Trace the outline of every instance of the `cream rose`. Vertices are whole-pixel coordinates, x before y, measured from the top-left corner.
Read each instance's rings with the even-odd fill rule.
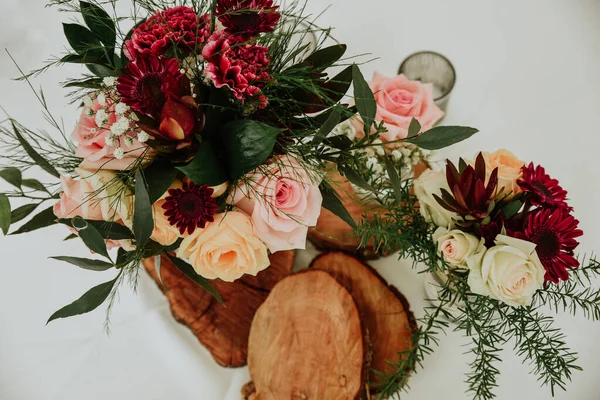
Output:
[[[475,236],[459,230],[448,230],[445,228],[440,228],[434,233],[433,238],[437,243],[438,252],[442,255],[445,261],[450,265],[457,268],[467,268],[467,258],[478,252],[484,251],[484,239],[479,239]]]
[[[241,212],[229,212],[216,215],[214,222],[208,223],[204,229],[198,229],[191,235],[184,238],[177,252],[177,257],[190,260],[192,266],[198,274],[208,279],[220,279],[231,283],[245,274],[255,275],[270,265],[267,248],[254,234],[252,222],[248,216]]]
[[[454,225],[453,219],[458,219],[458,214],[445,209],[437,201],[433,196],[435,194],[441,197],[441,188],[450,191],[444,172],[427,169],[420,177],[414,181],[414,190],[419,202],[421,215],[428,221],[439,227],[450,228]]]
[[[60,193],[60,200],[54,205],[54,214],[59,218],[73,218],[77,216],[90,220],[108,221],[122,224],[131,229],[133,225],[133,195],[113,171],[101,170],[95,172],[79,168],[74,171],[79,175],[80,179],[74,179],[70,177],[61,177],[61,181],[63,192]],[[132,249],[131,241],[115,241],[109,240],[106,245],[110,248],[123,246]]]
[[[517,182],[517,181],[522,178],[522,168],[525,164],[525,162],[520,160],[513,154],[509,150],[501,149],[492,153],[482,152],[482,155],[485,161],[488,179],[494,169],[498,167],[498,192],[504,187],[503,195],[507,195],[511,193],[516,194],[522,192]]]
[[[467,260],[469,269],[468,284],[474,293],[491,297],[514,307],[530,305],[536,291],[542,288],[544,283],[545,270],[540,261],[535,249],[535,244],[530,242],[498,234],[495,241],[496,246],[470,256]]]

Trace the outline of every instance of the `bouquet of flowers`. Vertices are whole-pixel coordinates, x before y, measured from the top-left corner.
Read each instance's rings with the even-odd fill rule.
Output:
[[[556,179],[551,178],[542,166],[522,161],[507,150],[500,150],[493,153],[480,152],[472,162],[460,159],[458,166],[448,160],[445,170],[428,169],[411,184],[402,185],[398,195],[402,200],[401,206],[388,209],[386,214],[371,221],[364,221],[359,228],[362,237],[371,232],[378,246],[402,248],[401,256],[411,257],[420,271],[428,274],[427,287],[432,306],[428,307],[420,328],[413,337],[416,351],[407,353],[395,366],[397,372],[390,374],[382,394],[393,395],[405,381],[410,370],[432,351],[430,345],[437,342],[437,335],[454,323],[454,329],[462,331],[471,339],[471,351],[475,358],[467,379],[469,391],[475,399],[493,399],[501,348],[513,340],[517,354],[533,365],[533,373],[554,392],[555,387],[565,388],[573,370],[581,370],[576,364],[577,354],[567,346],[564,334],[555,326],[551,317],[544,314],[545,306],[557,312],[563,310],[595,320],[600,319],[600,297],[590,278],[600,275],[600,263],[594,258],[578,259],[575,254],[582,231],[567,200],[567,193]]]

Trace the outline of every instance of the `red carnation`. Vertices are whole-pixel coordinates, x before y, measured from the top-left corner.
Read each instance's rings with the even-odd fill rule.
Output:
[[[249,98],[257,100],[262,108],[266,107],[267,101],[260,88],[270,79],[269,70],[270,61],[267,47],[249,43],[241,36],[230,36],[218,31],[210,37],[208,44],[204,48],[202,54],[208,63],[205,70],[207,76],[217,88],[226,87],[230,89],[235,97],[243,103]]]
[[[126,66],[124,73],[118,79],[117,89],[122,101],[134,110],[143,114],[149,114],[155,117],[160,116],[163,107],[170,96],[182,97],[190,95],[190,83],[186,76],[180,73],[179,63],[177,59],[160,59],[154,56],[150,56],[137,59]]]
[[[213,193],[213,189],[205,185],[200,186],[194,183],[184,183],[182,189],[170,189],[168,197],[162,207],[165,211],[164,215],[167,216],[170,224],[177,227],[182,235],[186,232],[191,235],[196,228],[204,228],[208,222],[214,222],[214,215],[219,208],[216,202],[212,197]]]
[[[273,6],[273,0],[218,0],[216,12],[227,33],[234,34],[240,34],[252,37],[262,33],[273,32],[281,17],[278,11],[279,6]]]
[[[130,40],[126,41],[125,45],[127,57],[131,60],[137,59],[140,55],[145,56],[149,55],[162,56],[172,45],[180,51],[187,54],[195,50],[196,46],[205,43],[210,33],[210,18],[207,14],[199,18],[193,8],[184,6],[179,6],[155,13],[145,22],[134,29]]]
[[[558,207],[565,208],[569,211],[573,209],[566,204],[567,193],[559,184],[557,180],[552,178],[546,174],[545,169],[541,166],[535,166],[532,162],[529,165],[522,168],[523,175],[522,179],[517,182],[520,187],[524,192],[528,193],[531,204],[539,206]]]
[[[561,280],[569,280],[568,270],[579,267],[579,262],[574,256],[574,250],[580,244],[574,239],[583,235],[583,231],[578,228],[579,221],[563,208],[556,209],[538,209],[530,214],[524,224],[523,232],[515,232],[514,236],[536,244],[536,251],[546,271],[545,280],[557,283]]]

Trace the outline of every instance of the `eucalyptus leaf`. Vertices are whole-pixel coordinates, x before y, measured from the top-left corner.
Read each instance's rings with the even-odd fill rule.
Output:
[[[53,207],[51,206],[33,217],[32,219],[22,226],[16,231],[11,234],[13,235],[27,233],[33,231],[53,225],[57,223],[57,220],[53,210]]]
[[[11,212],[11,218],[12,224],[19,222],[25,218],[33,212],[39,205],[38,203],[33,203],[35,204],[26,204],[17,208]]]
[[[35,190],[44,192],[48,192],[45,187],[42,183],[35,179],[23,179],[22,182],[22,186],[24,186]]]
[[[138,247],[143,247],[147,242],[152,234],[154,227],[152,208],[144,176],[141,171],[137,171],[135,177],[135,199],[133,225],[134,233]]]
[[[373,192],[376,190],[363,178],[363,176],[351,168],[347,166],[338,166],[338,168],[349,181],[353,184],[363,189]]]
[[[99,6],[87,2],[81,1],[80,4],[81,13],[86,24],[89,28],[100,40],[103,43],[110,49],[114,49],[116,42],[116,30],[115,25],[111,17]]]
[[[218,301],[222,304],[224,303],[220,295],[216,289],[211,285],[210,281],[203,277],[197,274],[191,265],[186,262],[167,253],[168,257],[178,270],[191,280],[196,283],[203,288],[209,293]]]
[[[176,169],[182,172],[195,183],[199,185],[206,184],[210,186],[216,186],[228,180],[225,172],[218,159],[211,143],[205,140],[200,146],[197,153],[192,161],[188,165],[176,167]]]
[[[5,194],[0,194],[0,229],[3,231],[4,235],[7,235],[11,224],[11,213],[10,202],[8,198]]]
[[[277,137],[283,130],[252,120],[242,119],[230,122],[221,127],[222,137],[222,143],[226,152],[226,162],[230,177],[234,180],[255,169],[263,164],[270,157],[273,152]]]
[[[339,112],[337,109],[333,108],[327,120],[323,124],[319,130],[315,135],[312,141],[312,145],[319,145],[326,138],[328,134],[334,130],[334,129],[340,122],[341,117]]]
[[[65,318],[90,312],[94,310],[106,300],[112,291],[118,277],[113,280],[99,285],[91,289],[74,302],[62,308],[53,314],[49,319],[47,323],[60,318]]]
[[[386,155],[384,158],[387,172],[393,189],[397,204],[400,205],[402,202],[402,186],[401,181],[396,169],[393,164],[389,157]]]
[[[333,213],[340,218],[345,222],[352,228],[356,228],[356,223],[343,204],[337,195],[334,189],[327,183],[323,181],[319,188],[321,192],[323,199],[322,206]]]
[[[162,160],[156,160],[144,170],[144,176],[147,184],[150,203],[154,204],[160,197],[162,197],[176,179],[178,172],[170,163]]]
[[[114,265],[105,261],[89,259],[76,257],[60,256],[50,257],[52,259],[59,260],[79,267],[83,269],[95,271],[105,271],[114,267]]]
[[[19,142],[28,155],[37,165],[50,174],[56,178],[60,178],[60,174],[46,159],[37,153],[29,143],[23,136],[19,131],[13,121],[12,126],[15,134]]]
[[[107,258],[110,259],[107,249],[105,240],[95,227],[87,223],[87,221],[80,217],[74,217],[72,223],[74,228],[78,231],[78,235],[90,250]]]
[[[475,128],[458,126],[438,126],[420,134],[421,135],[406,139],[406,142],[414,144],[426,150],[438,150],[452,145],[467,139],[479,131]]]
[[[4,169],[0,170],[0,177],[10,184],[20,189],[22,185],[22,176],[21,171],[17,168],[9,167]]]
[[[377,109],[377,105],[372,91],[359,68],[355,63],[352,67],[352,73],[354,85],[354,95],[357,108],[364,123],[364,131],[367,135],[371,132],[371,128],[375,120]]]
[[[100,234],[104,239],[109,240],[123,240],[134,239],[133,233],[125,226],[115,222],[103,221],[88,220],[84,220],[86,224],[94,227]],[[59,219],[58,222],[66,225],[73,228],[77,228],[73,224],[73,219]]]
[[[408,138],[411,138],[418,135],[421,130],[421,125],[419,121],[417,119],[413,118],[409,126],[408,133]]]

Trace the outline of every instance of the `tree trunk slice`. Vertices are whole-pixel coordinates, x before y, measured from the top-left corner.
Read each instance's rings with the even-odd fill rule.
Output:
[[[361,315],[363,324],[368,331],[372,354],[371,361],[371,371],[368,376],[370,385],[380,383],[380,377],[373,370],[389,373],[391,370],[385,361],[398,359],[398,352],[412,349],[411,334],[416,330],[416,322],[405,297],[394,287],[390,285],[373,269],[352,256],[337,252],[322,254],[312,262],[311,268],[326,271],[345,287],[351,294],[355,301]]]
[[[250,330],[248,364],[255,389],[247,398],[254,400],[353,400],[359,398],[366,378],[368,352],[357,306],[349,292],[325,271],[308,270],[288,277],[278,283],[256,314]]]
[[[365,259],[375,259],[389,254],[378,253],[375,248],[371,239],[366,247],[359,248],[360,242],[359,238],[352,234],[353,230],[349,225],[329,210],[322,208],[321,214],[315,227],[309,230],[308,238],[316,247],[323,251],[334,250],[347,252],[356,254]],[[338,194],[342,202],[354,220],[358,222],[362,220],[364,216],[371,217],[382,210],[377,204],[364,204],[355,193],[350,182],[340,175],[336,170],[328,174],[328,178],[333,182],[333,187]],[[428,167],[425,163],[421,163],[415,166],[415,177],[420,176]]]
[[[189,328],[198,339],[210,352],[217,363],[224,367],[240,367],[246,365],[248,352],[248,338],[253,317],[256,311],[265,300],[276,283],[292,273],[295,252],[291,251],[282,251],[270,256],[271,266],[256,276],[245,276],[239,280],[231,283],[218,280],[210,281],[224,300],[225,306],[218,303],[210,294],[179,272],[166,255],[161,257],[161,270],[164,286],[160,285],[160,280],[156,272],[154,258],[143,260],[144,267],[165,294],[170,304],[171,310],[175,319]]]

